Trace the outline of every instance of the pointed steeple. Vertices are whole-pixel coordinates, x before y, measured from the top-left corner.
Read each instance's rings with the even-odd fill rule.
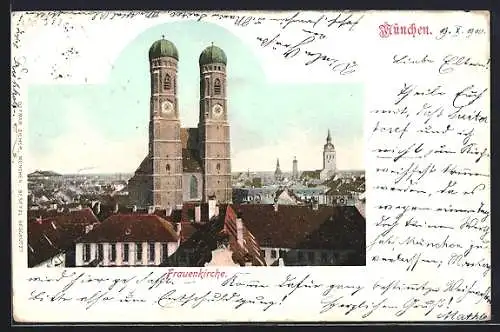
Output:
[[[328,129],[327,142],[327,143],[331,143],[331,136],[330,129]]]
[[[280,169],[279,159],[277,159],[276,168],[274,175],[275,175],[275,179],[277,180],[281,180],[282,178],[282,171]]]

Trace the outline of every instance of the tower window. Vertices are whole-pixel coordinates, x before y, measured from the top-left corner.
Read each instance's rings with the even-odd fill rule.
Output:
[[[216,78],[218,79],[215,79],[214,84],[214,94],[217,95],[221,94],[221,83],[220,79]]]
[[[221,167],[220,163],[217,163],[216,167],[217,171],[220,171]]]
[[[170,172],[170,164],[167,164],[166,167],[166,171],[169,172]]]
[[[166,90],[170,90],[171,88],[171,79],[169,74],[165,74],[165,76],[163,82],[163,89]]]
[[[193,199],[197,197],[198,195],[198,181],[194,175],[192,175],[190,179],[190,198]]]
[[[153,93],[158,93],[158,79],[159,75],[156,71],[152,76],[152,82],[151,82]]]

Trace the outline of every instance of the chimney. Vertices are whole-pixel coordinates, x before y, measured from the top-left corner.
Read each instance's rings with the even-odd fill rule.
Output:
[[[237,218],[236,221],[237,239],[238,244],[242,247],[244,246],[243,231],[243,225],[242,220],[241,218]]]
[[[137,207],[138,206],[134,205],[132,207],[132,212],[137,212]]]
[[[213,196],[213,198],[210,198],[208,202],[208,219],[210,220],[215,216],[217,216],[216,211],[216,200]]]
[[[94,211],[95,215],[99,215],[101,211],[101,202],[99,201],[97,201],[94,206]]]
[[[179,236],[180,238],[182,227],[182,226],[181,222],[177,222],[176,224],[175,222],[175,229],[177,236]]]
[[[172,212],[172,207],[168,206],[165,211],[166,215],[167,216],[171,216]]]
[[[195,208],[195,222],[197,222],[197,223],[201,222],[201,207],[200,205],[196,205]]]
[[[155,206],[148,206],[148,214],[154,214],[155,210]]]

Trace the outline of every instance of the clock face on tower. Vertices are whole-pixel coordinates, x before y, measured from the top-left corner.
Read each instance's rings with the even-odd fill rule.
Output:
[[[161,112],[164,114],[168,114],[172,113],[173,109],[174,109],[173,104],[169,101],[164,101],[161,105]]]
[[[224,111],[222,106],[218,104],[216,105],[214,105],[212,109],[213,116],[216,118],[218,118],[222,116]]]

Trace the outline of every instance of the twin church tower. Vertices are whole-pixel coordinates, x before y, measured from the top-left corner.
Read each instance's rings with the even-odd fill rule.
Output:
[[[171,42],[163,38],[152,44],[149,51],[151,86],[149,134],[149,152],[129,182],[129,195],[131,203],[141,207],[170,208],[179,208],[184,202],[195,201],[205,202],[214,197],[220,203],[227,203],[232,201],[230,145],[230,131],[227,113],[227,85],[226,72],[227,58],[222,49],[212,45],[203,50],[199,58],[200,83],[199,118],[198,128],[181,128],[179,116],[178,91],[177,79],[179,55],[175,45]]]

